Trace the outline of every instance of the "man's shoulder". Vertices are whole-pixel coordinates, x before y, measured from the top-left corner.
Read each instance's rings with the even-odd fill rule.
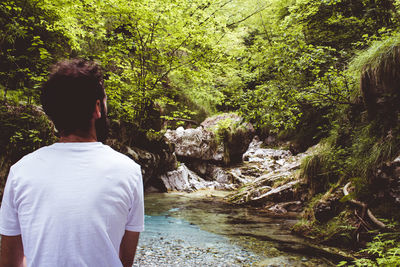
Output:
[[[114,162],[118,163],[119,165],[123,165],[127,167],[133,168],[139,170],[140,170],[140,165],[138,164],[132,159],[126,155],[122,153],[115,150],[107,145],[103,145],[103,146],[107,153],[108,154],[108,158]]]
[[[21,166],[24,166],[28,164],[33,162],[33,163],[39,159],[40,159],[43,154],[46,154],[49,148],[49,146],[45,146],[36,150],[25,155],[14,164],[13,164],[12,168],[15,169]]]

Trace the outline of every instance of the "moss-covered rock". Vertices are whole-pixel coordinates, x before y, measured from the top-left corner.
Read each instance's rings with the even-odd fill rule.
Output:
[[[251,124],[246,122],[239,116],[234,113],[226,113],[215,116],[208,118],[203,122],[201,124],[205,129],[213,132],[216,136],[218,143],[223,146],[223,160],[226,166],[232,163],[242,162],[242,156],[247,150],[254,136],[255,132],[254,128]]]
[[[175,154],[185,161],[194,159],[206,161],[211,161],[222,164],[227,165],[234,163],[241,162],[243,153],[246,151],[254,135],[254,130],[251,124],[244,122],[242,118],[235,114],[231,113],[214,116],[207,119],[202,123],[200,127],[185,129],[181,126],[175,130],[168,130],[165,135],[168,140],[175,145]]]

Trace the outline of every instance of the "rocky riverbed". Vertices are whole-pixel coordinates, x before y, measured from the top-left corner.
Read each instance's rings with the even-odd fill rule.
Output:
[[[326,259],[323,254],[319,255],[318,251],[314,251],[305,241],[291,234],[289,228],[296,220],[272,218],[254,208],[235,207],[226,204],[222,199],[226,194],[226,192],[206,190],[189,193],[147,194],[145,199],[146,207],[146,227],[140,238],[137,254],[134,266],[331,266],[330,261]]]
[[[135,266],[235,266],[252,265],[261,260],[259,256],[239,246],[230,243],[228,238],[205,231],[201,230],[197,225],[192,224],[187,221],[164,215],[159,216],[146,216],[146,232],[142,234],[139,247],[137,253],[137,258]]]

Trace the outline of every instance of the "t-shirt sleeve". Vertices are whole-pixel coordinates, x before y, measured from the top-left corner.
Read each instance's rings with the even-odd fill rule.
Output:
[[[142,232],[144,229],[144,199],[142,175],[139,167],[135,176],[133,190],[133,195],[131,208],[128,215],[128,220],[125,229],[129,231],[138,232]]]
[[[0,210],[0,234],[8,236],[15,236],[21,234],[19,223],[18,214],[15,202],[15,195],[13,183],[14,183],[12,170],[10,170],[9,176],[8,176],[4,190],[3,197]]]

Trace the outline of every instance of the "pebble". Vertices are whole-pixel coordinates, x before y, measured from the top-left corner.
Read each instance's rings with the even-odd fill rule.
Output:
[[[149,230],[141,234],[139,243],[135,258],[135,263],[133,266],[139,267],[152,266],[162,267],[177,266],[216,266],[221,267],[250,266],[259,261],[260,257],[254,253],[250,252],[239,246],[230,243],[229,239],[207,232],[201,230],[194,226],[182,221],[173,221],[168,222],[169,227],[173,227],[179,225],[179,230],[175,231],[165,231],[167,225],[154,225],[150,225]]]

